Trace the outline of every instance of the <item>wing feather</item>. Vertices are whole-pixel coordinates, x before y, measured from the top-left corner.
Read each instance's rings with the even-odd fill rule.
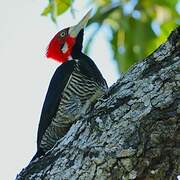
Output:
[[[65,63],[64,63],[57,68],[50,82],[49,86],[45,99],[42,110],[40,120],[38,129],[37,142],[37,147],[38,149],[43,135],[50,124],[53,118],[56,114],[58,107],[59,104],[61,100],[62,93],[65,87],[74,68],[75,61],[71,60],[73,61],[68,61]]]

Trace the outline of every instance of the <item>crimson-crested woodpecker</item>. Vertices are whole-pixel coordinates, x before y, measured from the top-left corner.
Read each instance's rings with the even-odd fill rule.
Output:
[[[35,158],[43,155],[54,146],[58,139],[64,136],[70,128],[72,124],[76,121],[78,117],[86,113],[89,109],[95,100],[104,93],[107,89],[107,84],[105,80],[95,64],[90,57],[82,53],[82,45],[83,39],[84,27],[87,23],[90,17],[90,10],[84,17],[77,25],[64,29],[57,33],[51,41],[47,49],[47,57],[58,61],[62,63],[57,69],[54,74],[51,80],[44,103],[42,110],[38,131],[37,142],[37,152],[33,159],[34,160]]]

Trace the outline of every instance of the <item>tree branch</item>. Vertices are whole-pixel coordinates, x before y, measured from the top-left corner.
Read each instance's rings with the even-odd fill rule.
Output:
[[[27,179],[89,179],[175,179],[180,171],[180,76],[180,26],[172,32],[167,41],[148,57],[130,69],[128,73],[124,74],[109,90],[105,96],[98,100],[91,112],[74,124],[69,131],[56,145],[50,152],[43,157],[31,163],[17,176],[16,180]]]

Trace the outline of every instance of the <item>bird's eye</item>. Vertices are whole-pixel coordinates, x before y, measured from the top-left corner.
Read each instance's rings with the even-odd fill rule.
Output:
[[[66,34],[63,30],[60,34],[61,37],[64,37]]]

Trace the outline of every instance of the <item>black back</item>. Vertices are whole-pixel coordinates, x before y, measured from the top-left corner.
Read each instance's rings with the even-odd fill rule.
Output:
[[[80,55],[78,63],[80,68],[80,72],[89,78],[96,82],[101,86],[107,87],[107,84],[101,73],[94,62],[87,56],[85,54],[81,53],[81,57]]]

